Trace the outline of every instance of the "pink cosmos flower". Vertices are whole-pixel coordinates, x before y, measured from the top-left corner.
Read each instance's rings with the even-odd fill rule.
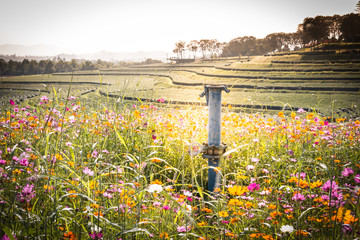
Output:
[[[358,175],[355,175],[354,179],[356,183],[360,183],[360,174],[356,174]]]
[[[322,186],[322,190],[326,192],[328,192],[330,190],[330,186],[333,192],[334,191],[338,189],[338,186],[336,182],[335,181],[331,181],[329,180]]]
[[[87,167],[85,167],[84,171],[83,169],[84,174],[91,176],[93,176],[94,175],[94,171],[91,170]]]
[[[296,193],[292,198],[292,200],[299,201],[304,201],[306,198],[300,193]]]
[[[348,177],[348,176],[353,174],[355,172],[351,169],[353,168],[345,168],[342,173],[342,174],[344,177]]]
[[[11,98],[10,103],[12,105],[16,104],[15,103]]]
[[[180,232],[186,232],[190,230],[192,228],[189,226],[187,227],[183,226],[179,226],[181,227],[177,227],[177,231]]]
[[[259,159],[257,158],[252,158],[251,161],[255,163],[258,163],[259,161]]]
[[[21,159],[19,163],[20,163],[20,165],[24,166],[28,166],[29,164],[28,159],[24,158],[22,159]]]
[[[45,102],[49,101],[48,97],[46,96],[42,96],[40,100],[42,100],[40,101],[47,103]]]
[[[28,185],[24,186],[20,194],[19,193],[19,198],[21,201],[22,202],[30,202],[30,200],[34,198],[36,195],[34,188],[35,186],[32,184],[26,184]]]
[[[91,156],[95,158],[99,157],[98,156],[98,152],[95,150],[93,151]]]
[[[170,210],[170,206],[166,205],[164,205],[163,208],[165,210]]]
[[[300,110],[299,108],[297,112],[300,113],[305,113],[306,111],[304,109],[300,108]]]
[[[251,191],[259,190],[260,189],[260,185],[256,183],[251,183],[247,188]]]

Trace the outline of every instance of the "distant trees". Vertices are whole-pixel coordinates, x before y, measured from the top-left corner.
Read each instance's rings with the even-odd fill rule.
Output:
[[[189,58],[192,54],[193,58],[195,58],[198,51],[200,51],[202,55],[203,58],[210,57],[212,57],[211,58],[220,56],[224,47],[226,43],[222,43],[220,42],[216,39],[203,39],[199,40],[192,40],[187,44],[183,41],[178,41],[175,45],[175,49],[174,47],[173,53],[177,54],[179,58],[183,58],[186,51],[189,53]]]
[[[263,39],[256,39],[255,37],[251,36],[240,37],[233,39],[223,47],[222,56],[226,57],[243,55],[247,56],[294,50],[304,47],[306,45],[314,45],[318,43],[333,41],[356,42],[360,42],[360,14],[351,13],[344,15],[324,16],[308,17],[304,19],[302,23],[298,25],[298,31],[293,33],[272,33],[268,35]],[[358,4],[360,7],[360,2]]]
[[[29,61],[27,58],[22,61],[17,61],[9,60],[7,63],[4,59],[0,59],[0,75],[4,76],[5,75],[13,76],[16,75],[45,74],[67,72],[83,70],[91,70],[103,68],[108,68],[114,65],[113,63],[107,62],[101,60],[97,60],[96,62],[85,60],[78,61],[74,59],[70,61],[65,61],[65,59],[55,58],[52,60],[42,60],[38,62],[34,60]]]

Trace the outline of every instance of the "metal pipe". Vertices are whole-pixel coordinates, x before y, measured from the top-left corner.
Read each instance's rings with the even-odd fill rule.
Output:
[[[229,92],[226,86],[222,85],[206,85],[204,93],[199,96],[203,96],[206,95],[206,98],[209,109],[208,112],[209,116],[208,131],[208,144],[204,144],[203,157],[208,159],[208,167],[209,165],[208,174],[208,189],[211,193],[220,186],[220,174],[215,169],[219,167],[220,159],[221,155],[225,152],[226,145],[221,144],[221,94],[222,90]]]
[[[220,146],[221,142],[221,94],[222,88],[214,87],[209,87],[209,93],[208,108],[209,106],[208,113],[209,122],[208,125],[208,144],[211,146]]]

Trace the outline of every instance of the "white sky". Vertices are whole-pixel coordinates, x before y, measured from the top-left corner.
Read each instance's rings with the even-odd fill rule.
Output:
[[[124,52],[158,50],[171,52],[178,40],[186,41],[212,38],[227,42],[236,37],[250,35],[260,38],[275,32],[296,32],[298,24],[302,22],[305,17],[313,17],[317,15],[323,15],[346,14],[354,11],[358,0],[197,0],[73,0],[0,0],[0,44],[12,44],[31,45],[40,44],[53,45],[68,49],[69,53],[90,53],[102,50],[111,51],[126,51]]]

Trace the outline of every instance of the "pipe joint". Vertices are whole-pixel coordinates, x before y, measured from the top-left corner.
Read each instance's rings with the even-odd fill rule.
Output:
[[[205,95],[206,99],[207,105],[209,105],[209,89],[215,90],[218,89],[221,91],[223,90],[227,93],[231,92],[230,91],[227,87],[226,85],[205,85],[204,88],[204,92],[200,94],[200,97],[204,97]]]
[[[207,143],[203,143],[202,153],[203,153],[202,157],[204,158],[213,159],[220,159],[221,156],[226,152],[227,146],[225,143],[219,145],[221,146],[217,146],[211,145],[210,147]]]

